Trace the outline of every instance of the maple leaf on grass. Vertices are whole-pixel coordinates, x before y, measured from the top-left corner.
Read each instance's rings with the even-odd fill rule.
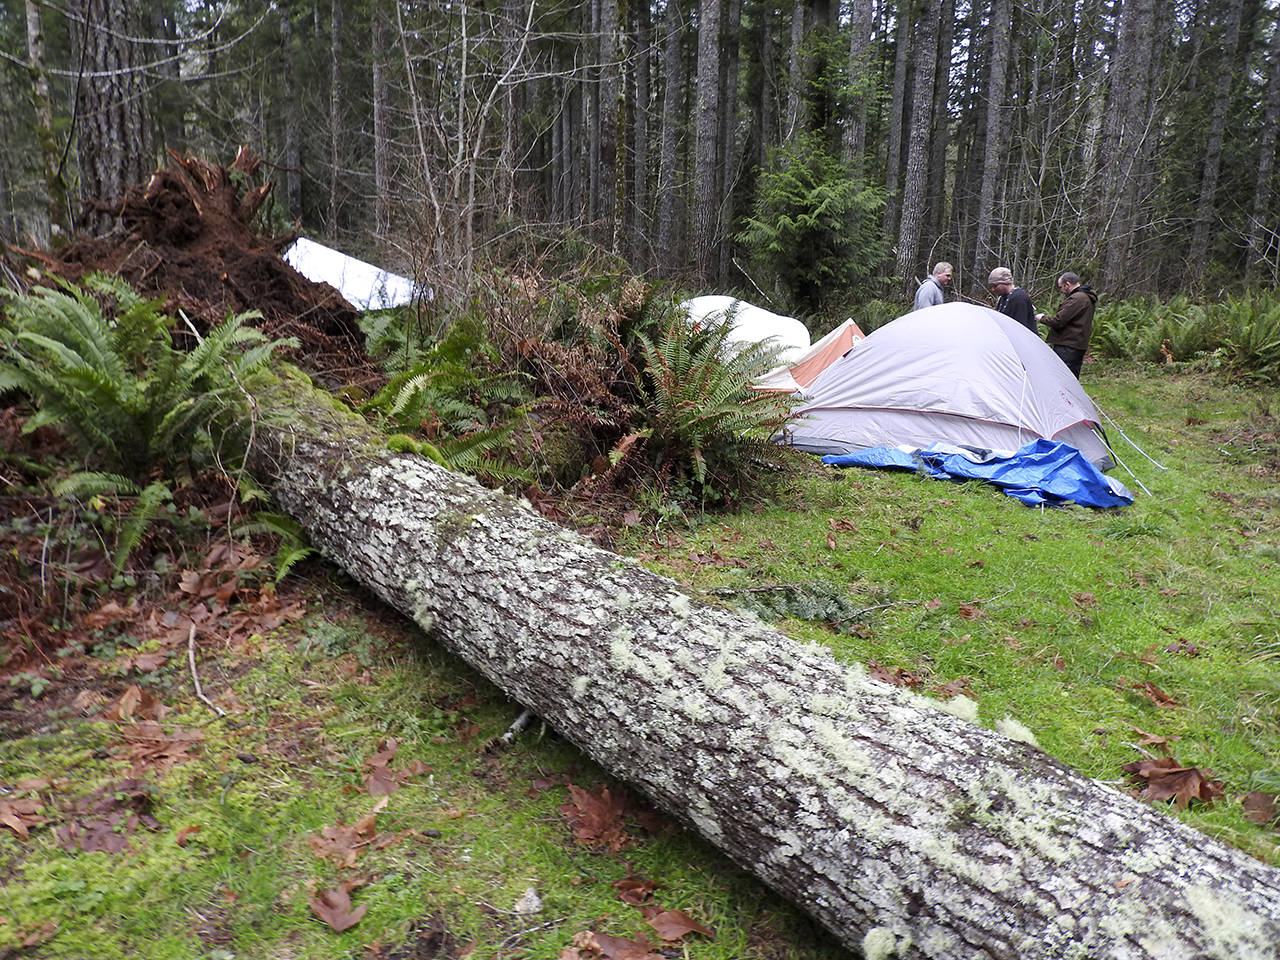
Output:
[[[316,896],[309,898],[309,904],[313,913],[332,928],[336,932],[343,932],[358,923],[367,912],[368,904],[363,903],[353,907],[350,897],[350,890],[360,884],[357,882],[346,882],[335,888],[318,892]]]
[[[681,910],[663,910],[655,905],[644,909],[645,919],[665,942],[676,942],[691,933],[697,933],[714,941],[715,935],[712,929],[696,922]]]
[[[28,839],[30,828],[49,822],[47,818],[38,815],[43,806],[39,798],[27,798],[12,800],[0,798],[0,826],[7,827],[23,839]]]
[[[1207,806],[1223,795],[1223,782],[1211,779],[1211,771],[1182,766],[1171,757],[1161,757],[1154,759],[1147,759],[1123,765],[1122,769],[1133,779],[1143,785],[1137,794],[1140,798],[1155,801],[1172,801],[1180,808],[1185,808],[1192,802],[1200,802]]]
[[[376,815],[388,804],[388,798],[384,795],[371,811],[350,825],[340,823],[323,827],[320,833],[308,835],[308,842],[317,856],[330,861],[341,867],[354,867],[361,849],[371,844],[376,836]]]
[[[1150,681],[1128,683],[1129,688],[1134,690],[1160,708],[1172,709],[1181,706],[1179,702]]]
[[[634,941],[588,930],[575,934],[569,946],[560,953],[558,960],[667,960],[663,955],[651,952],[647,939],[642,935]]]
[[[418,761],[413,761],[400,771],[389,768],[389,764],[398,751],[398,742],[394,739],[387,739],[382,749],[365,761],[364,767],[369,771],[364,780],[367,792],[372,796],[385,797],[397,791],[410,777],[429,772],[431,767]]]
[[[631,844],[635,843],[635,839],[626,833],[623,820],[626,809],[625,798],[615,797],[607,786],[596,793],[568,783],[569,800],[559,806],[559,810],[568,822],[576,840],[588,846],[604,846],[616,853]]]
[[[1171,753],[1170,744],[1178,739],[1176,735],[1167,737],[1160,735],[1149,733],[1134,725],[1133,730],[1143,738],[1138,741],[1138,746],[1153,746],[1158,750],[1167,755]]]
[[[1280,825],[1280,797],[1259,791],[1252,791],[1241,800],[1246,819],[1256,824],[1263,825],[1275,824]]]
[[[651,898],[653,893],[660,885],[650,880],[630,876],[622,880],[616,881],[613,885],[618,892],[619,899],[626,903],[637,906],[647,903]]]
[[[870,675],[873,679],[896,686],[912,688],[920,686],[924,681],[920,676],[900,666],[891,668],[882,665],[876,661],[872,660],[867,663]]]

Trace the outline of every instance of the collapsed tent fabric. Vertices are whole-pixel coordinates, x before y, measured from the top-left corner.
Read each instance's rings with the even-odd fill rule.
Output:
[[[693,298],[679,303],[677,309],[686,313],[691,323],[697,326],[713,327],[729,322],[730,330],[726,337],[726,344],[739,350],[746,346],[766,342],[778,349],[778,360],[784,364],[791,363],[810,348],[810,337],[807,327],[797,319],[773,313],[742,300],[728,296],[708,295]]]
[[[1080,450],[1089,461],[1104,471],[1115,464],[1099,432],[1099,413],[1075,377],[1040,338],[1010,318],[982,306],[958,302],[934,306],[906,314],[873,332],[825,370],[810,387],[796,418],[779,439],[811,454],[844,454],[871,447],[903,445],[921,449],[940,442],[1010,454],[1035,438],[1062,441]]]
[[[414,283],[411,279],[397,275],[306,238],[298,238],[283,255],[285,260],[302,275],[315,282],[327,283],[335,287],[350,304],[360,310],[374,310],[406,305],[414,300]]]
[[[858,466],[871,468],[916,470],[931,478],[956,481],[982,480],[1001,488],[1007,495],[1031,506],[1060,506],[1071,502],[1095,508],[1123,507],[1133,504],[1133,495],[1121,482],[1105,475],[1072,446],[1038,438],[1007,457],[946,445],[936,445],[927,449],[913,451],[902,447],[876,447],[849,454],[823,456],[823,463],[838,467]]]
[[[793,393],[803,396],[823,372],[865,336],[853,320],[849,318],[789,363],[785,363],[762,375],[753,382],[752,389],[763,391]]]

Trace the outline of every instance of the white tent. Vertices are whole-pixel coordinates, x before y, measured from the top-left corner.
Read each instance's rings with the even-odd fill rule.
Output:
[[[1037,437],[1069,443],[1103,470],[1113,466],[1109,451],[1099,432],[1099,413],[1074,376],[1042,340],[1012,319],[982,306],[956,302],[913,311],[873,332],[824,371],[807,391],[798,419],[787,431],[783,441],[810,452],[840,454],[877,446],[908,446],[919,448],[942,442],[1010,453]]]
[[[298,238],[284,254],[284,259],[298,272],[314,282],[327,283],[335,287],[350,304],[361,310],[374,310],[406,305],[414,300],[414,284],[411,279],[391,273],[374,265],[349,256],[306,238]]]
[[[810,348],[810,337],[807,327],[799,320],[774,313],[736,298],[727,296],[708,295],[693,298],[680,303],[677,308],[687,314],[690,321],[696,326],[717,326],[727,322],[732,325],[725,342],[740,349],[746,345],[767,342],[780,349],[778,359],[783,363],[791,363]]]
[[[782,364],[759,377],[753,382],[753,390],[793,393],[804,396],[810,387],[828,367],[838,360],[865,336],[852,319],[847,319],[803,353],[788,363]]]

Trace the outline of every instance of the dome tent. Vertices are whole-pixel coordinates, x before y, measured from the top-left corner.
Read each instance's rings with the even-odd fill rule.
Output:
[[[728,322],[730,329],[726,336],[726,345],[738,351],[749,345],[764,342],[778,349],[777,361],[786,365],[806,352],[811,344],[809,331],[803,323],[795,318],[779,315],[734,297],[717,295],[705,295],[682,301],[677,307],[695,327],[711,328]]]
[[[792,393],[805,396],[810,387],[830,365],[851,349],[853,345],[865,336],[852,319],[847,319],[814,344],[805,352],[763,374],[754,381],[752,389],[762,391]]]
[[[876,330],[825,370],[809,389],[782,441],[817,454],[843,454],[878,446],[927,447],[938,442],[1010,454],[1037,437],[1070,444],[1101,470],[1114,466],[1109,450],[1099,431],[1099,413],[1075,377],[1043,341],[1012,319],[980,305],[956,302],[913,311]]]

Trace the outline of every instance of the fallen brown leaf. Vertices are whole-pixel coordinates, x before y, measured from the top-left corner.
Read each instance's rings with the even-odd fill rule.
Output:
[[[1275,823],[1280,824],[1280,797],[1259,791],[1253,791],[1246,795],[1242,800],[1246,818],[1255,824],[1266,825]]]
[[[345,883],[336,888],[319,892],[315,897],[309,898],[309,904],[313,913],[327,924],[336,932],[342,932],[357,924],[367,912],[368,904],[364,903],[353,907],[349,895],[351,885]]]
[[[38,814],[44,804],[37,798],[26,798],[11,800],[0,798],[0,826],[7,827],[22,839],[28,839],[30,828],[47,823],[48,819]]]
[[[1181,766],[1171,756],[1153,759],[1147,759],[1123,765],[1122,769],[1132,778],[1143,786],[1136,794],[1141,798],[1156,801],[1172,801],[1181,809],[1193,802],[1203,803],[1207,806],[1223,795],[1223,782],[1211,780],[1212,772]]]
[[[570,800],[560,805],[559,810],[565,817],[578,841],[589,846],[604,846],[616,853],[636,841],[626,833],[623,820],[626,805],[623,799],[615,797],[607,787],[597,792],[589,791],[573,784],[567,784]]]
[[[670,910],[662,911],[655,907],[645,913],[646,920],[655,930],[664,942],[677,942],[691,933],[697,933],[709,939],[715,940],[714,930],[696,922],[682,911]]]

